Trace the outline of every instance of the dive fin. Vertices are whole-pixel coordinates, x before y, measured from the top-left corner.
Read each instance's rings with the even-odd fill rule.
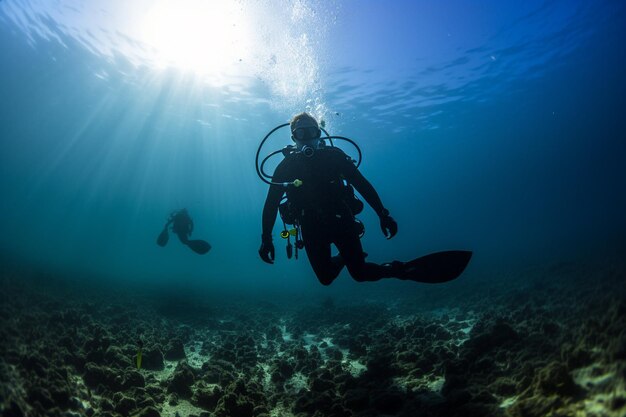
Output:
[[[444,283],[458,278],[467,266],[472,256],[472,251],[467,251],[456,250],[452,251],[445,251],[433,253],[413,260],[405,263],[401,271],[398,275],[398,278],[408,280],[425,283]]]
[[[159,246],[164,247],[168,242],[169,236],[167,228],[167,225],[159,235],[157,239],[157,243]]]
[[[199,254],[205,254],[211,249],[211,245],[207,242],[203,240],[189,240],[186,244],[195,252]]]

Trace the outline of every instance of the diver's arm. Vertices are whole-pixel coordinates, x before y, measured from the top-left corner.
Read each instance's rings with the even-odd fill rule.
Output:
[[[272,232],[276,219],[278,208],[284,192],[284,188],[278,185],[271,185],[268,192],[263,210],[262,219],[262,238],[264,242],[267,239],[271,241]]]
[[[350,171],[346,178],[373,209],[379,217],[388,214],[377,192],[369,181],[362,175],[359,170],[355,168],[350,170]]]
[[[273,264],[275,259],[275,249],[272,240],[272,232],[276,217],[276,213],[281,200],[283,191],[279,186],[271,185],[266,200],[263,211],[262,226],[263,230],[262,234],[261,245],[258,251],[259,255],[263,261],[269,264]]]
[[[397,234],[398,226],[395,220],[389,215],[389,211],[384,207],[378,194],[374,188],[360,172],[355,168],[352,173],[351,181],[355,188],[365,199],[368,203],[376,212],[379,218],[381,231],[387,239],[391,239]]]
[[[351,158],[338,148],[329,148],[331,164],[334,164],[343,176],[359,193],[374,210],[379,217],[386,215],[388,215],[388,211],[385,209],[380,197],[372,185],[361,173],[356,166]]]
[[[263,242],[267,241],[271,241],[273,227],[275,223],[279,205],[282,198],[285,192],[285,188],[280,185],[275,185],[271,184],[269,188],[263,210],[262,219],[262,236]],[[279,163],[274,172],[272,179],[273,182],[277,183],[281,183],[286,180],[289,169],[286,160],[284,160]]]
[[[389,211],[384,207],[378,194],[371,184],[358,170],[353,164],[351,169],[347,171],[346,177],[354,187],[364,198],[375,211],[379,218],[381,230],[387,239],[393,238],[396,234],[398,230],[397,222],[389,215]]]

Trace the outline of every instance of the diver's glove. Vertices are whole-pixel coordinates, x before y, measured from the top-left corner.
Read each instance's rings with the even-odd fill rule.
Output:
[[[398,228],[396,221],[389,215],[389,211],[387,209],[383,209],[379,214],[380,224],[381,229],[386,238],[390,239],[396,235]]]
[[[267,263],[272,264],[274,263],[275,255],[275,249],[272,240],[271,236],[262,235],[262,243],[260,248],[258,252],[262,260]]]

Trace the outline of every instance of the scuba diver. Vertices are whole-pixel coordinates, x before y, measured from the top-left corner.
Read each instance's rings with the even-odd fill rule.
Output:
[[[206,254],[211,249],[211,245],[207,242],[203,240],[190,240],[189,238],[193,232],[194,224],[186,208],[174,211],[170,214],[164,227],[157,239],[157,244],[163,248],[168,243],[169,237],[168,230],[171,225],[171,231],[178,236],[180,241],[198,254]]]
[[[363,204],[354,193],[355,188],[378,215],[382,232],[389,239],[393,238],[399,230],[397,224],[383,204],[378,193],[358,169],[359,164],[332,143],[332,139],[344,139],[351,143],[361,152],[352,140],[339,136],[330,136],[314,117],[307,113],[299,113],[287,124],[279,126],[269,133],[262,142],[257,153],[257,172],[263,181],[270,185],[262,213],[262,243],[258,252],[264,262],[274,264],[275,250],[272,239],[272,233],[278,211],[284,224],[293,224],[296,228],[282,231],[280,236],[286,239],[296,236],[296,250],[304,248],[310,263],[320,283],[330,285],[345,266],[353,279],[360,282],[377,281],[383,278],[398,278],[430,283],[446,282],[459,276],[471,258],[471,251],[448,251],[431,254],[408,262],[394,261],[384,264],[368,263],[359,238],[364,234],[363,224],[355,217],[363,208]],[[258,167],[258,155],[266,139],[277,129],[288,125],[291,130],[291,138],[295,144],[272,153]],[[277,166],[272,176],[266,174],[262,168],[269,157],[280,152],[285,157]],[[289,239],[287,247],[287,256],[291,258],[293,250]],[[331,256],[331,244],[335,245],[339,252],[337,256]],[[326,140],[330,141],[330,146],[326,145]],[[327,137],[321,136],[323,130]]]

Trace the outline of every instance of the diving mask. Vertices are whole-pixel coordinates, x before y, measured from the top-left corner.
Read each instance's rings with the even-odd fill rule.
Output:
[[[294,140],[302,142],[307,141],[316,140],[321,137],[321,131],[318,127],[314,126],[309,126],[305,127],[299,127],[293,130],[292,133]]]

